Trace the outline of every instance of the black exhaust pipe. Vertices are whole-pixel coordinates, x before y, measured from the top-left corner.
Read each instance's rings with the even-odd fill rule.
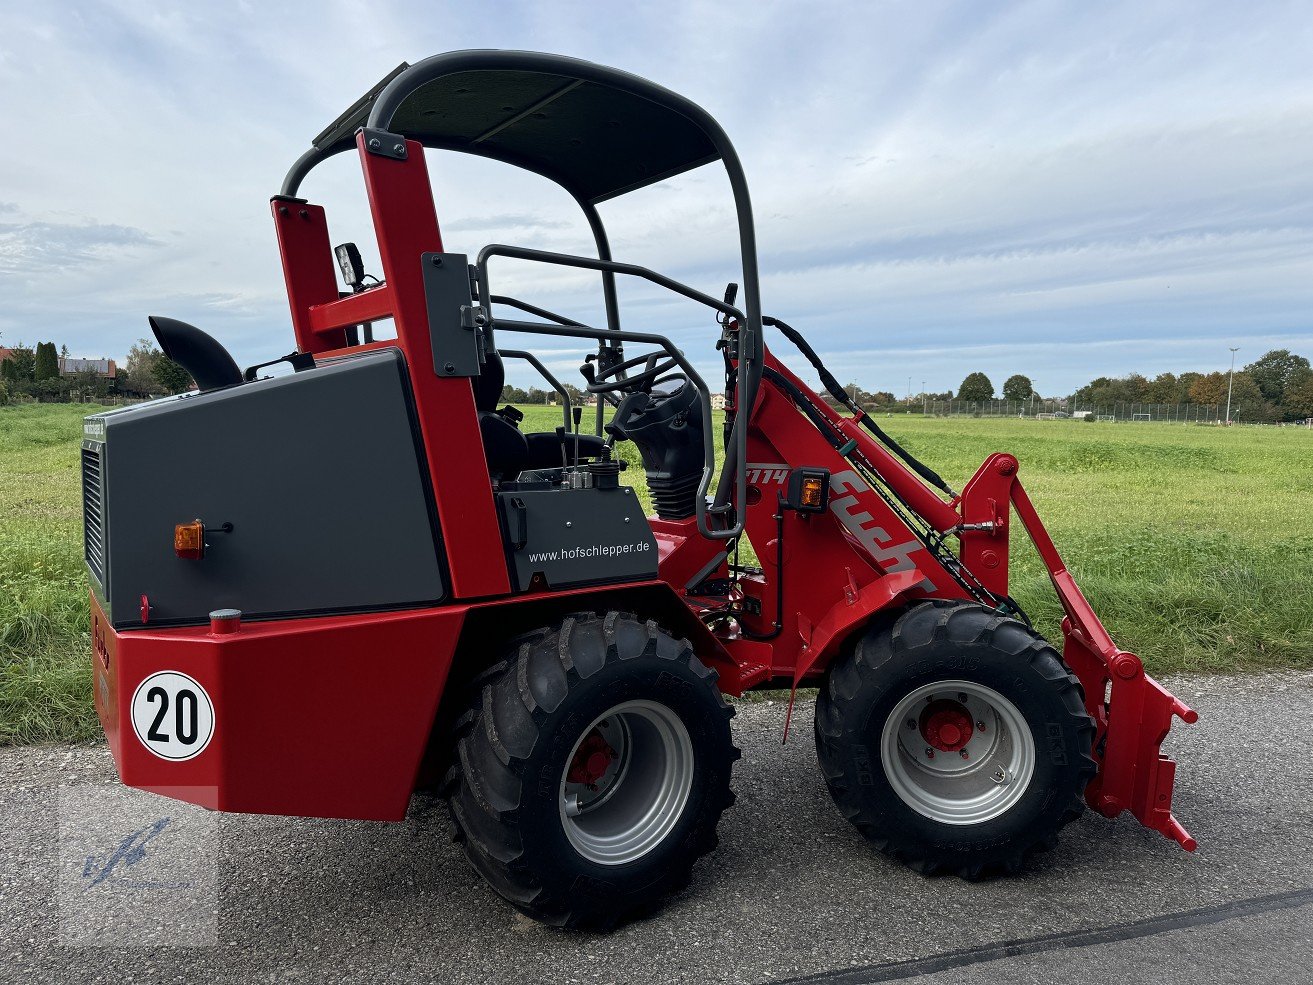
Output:
[[[193,378],[201,392],[239,384],[243,381],[241,370],[224,347],[210,335],[187,323],[167,317],[149,316],[148,321],[164,355],[182,366]]]

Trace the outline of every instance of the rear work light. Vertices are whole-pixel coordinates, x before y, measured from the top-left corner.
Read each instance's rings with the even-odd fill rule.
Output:
[[[175,525],[174,547],[175,553],[179,558],[198,560],[204,558],[205,548],[205,525],[201,520],[197,519],[189,523]]]

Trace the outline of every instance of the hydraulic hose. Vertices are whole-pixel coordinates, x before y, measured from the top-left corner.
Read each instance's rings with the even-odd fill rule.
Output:
[[[824,387],[836,400],[853,411],[860,423],[897,456],[923,480],[951,497],[956,495],[950,486],[932,469],[925,465],[908,452],[894,439],[880,428],[864,409],[852,399],[843,387],[824,365],[816,353],[797,330],[778,319],[766,316],[762,320],[764,325],[775,327],[790,340],[817,372]]]
[[[867,466],[856,460],[854,465],[871,487],[903,520],[911,531],[967,593],[978,601],[994,606],[1000,605],[1000,598],[987,590],[958,560],[945,546],[943,536],[920,519],[914,508],[894,490],[882,485],[877,474],[867,472]],[[771,367],[763,367],[763,377],[781,390],[801,413],[809,419],[828,443],[842,454],[846,444],[844,435],[836,430],[830,420],[817,409],[813,400],[790,380]],[[1008,604],[1026,620],[1017,604],[1007,597]]]
[[[795,407],[808,418],[822,435],[836,450],[843,447],[845,439],[794,383],[774,369],[766,365],[762,370],[763,379],[768,380],[785,392]]]

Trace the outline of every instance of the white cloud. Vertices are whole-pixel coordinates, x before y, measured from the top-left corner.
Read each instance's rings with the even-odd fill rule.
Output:
[[[870,389],[953,388],[969,370],[1029,373],[1045,392],[1066,392],[1097,374],[1223,366],[1228,343],[1258,349],[1268,338],[1313,355],[1313,67],[1313,19],[1282,4],[1165,4],[824,4],[675,2],[658,6],[508,3],[496,5],[311,2],[276,9],[254,3],[103,6],[60,0],[9,12],[0,42],[0,120],[13,138],[0,145],[0,331],[6,341],[50,336],[87,355],[123,353],[155,312],[191,319],[222,338],[244,363],[282,354],[291,339],[267,200],[310,137],[398,62],[457,47],[522,47],[574,54],[644,74],[705,104],[735,139],[753,185],[766,307],[796,325]],[[713,294],[738,276],[726,181],[710,168],[604,206],[617,256],[663,269]],[[434,156],[431,163],[447,248],[472,253],[489,240],[589,253],[591,238],[568,198],[541,179],[492,162]],[[315,172],[305,192],[327,205],[334,240],[355,239],[376,271],[357,164],[345,155]],[[504,265],[496,289],[587,319],[601,319],[595,276]],[[671,333],[714,379],[711,321],[706,314],[627,285],[627,326]],[[577,355],[565,341],[553,349],[552,368],[564,371]]]

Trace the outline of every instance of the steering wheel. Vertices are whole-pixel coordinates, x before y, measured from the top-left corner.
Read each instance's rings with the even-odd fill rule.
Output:
[[[657,353],[634,357],[609,367],[592,375],[586,387],[587,392],[594,394],[648,392],[658,379],[678,367],[678,361],[672,356],[662,357]],[[643,370],[631,376],[620,377],[624,373],[640,365],[646,365]]]

